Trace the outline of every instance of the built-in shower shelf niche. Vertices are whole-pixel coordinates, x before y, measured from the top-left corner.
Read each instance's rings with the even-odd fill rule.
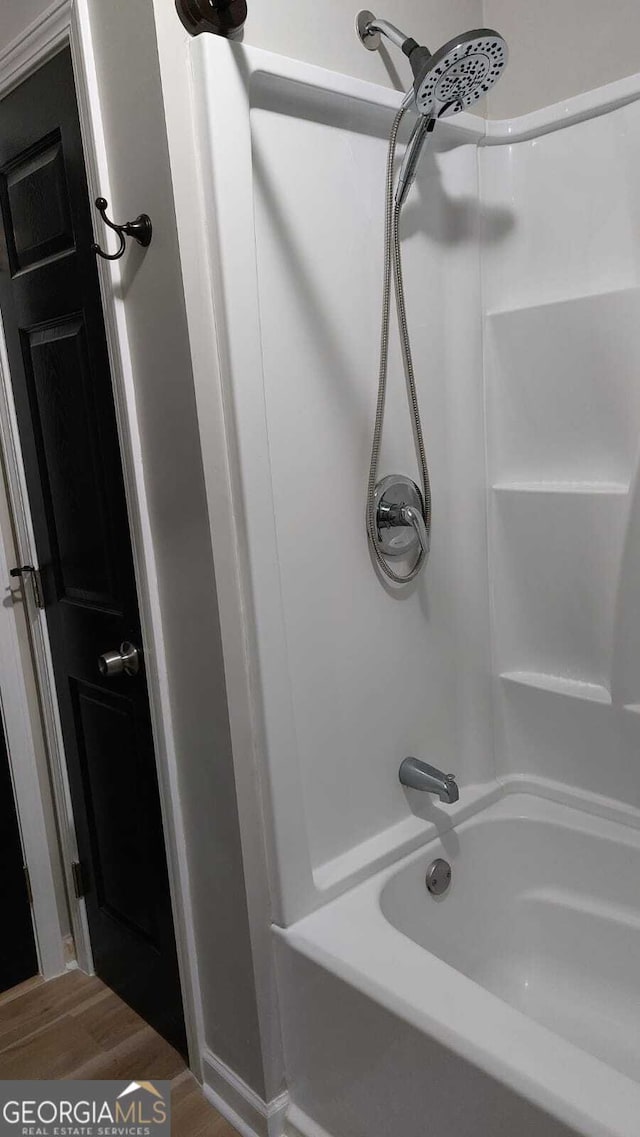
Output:
[[[514,494],[520,493],[539,494],[555,494],[571,496],[584,494],[589,495],[599,495],[624,496],[628,495],[630,487],[627,483],[615,482],[586,482],[531,481],[527,482],[498,482],[491,487],[495,493]]]
[[[513,671],[501,673],[500,678],[504,683],[533,688],[542,691],[546,691],[571,698],[575,698],[605,705],[611,705],[611,694],[606,686],[576,680],[569,677],[535,672]]]
[[[617,591],[628,509],[627,488],[616,483],[614,491],[582,482],[579,490],[557,483],[500,486],[492,496],[492,587],[494,595],[495,642],[499,673],[529,677],[529,685],[602,702],[610,689]]]
[[[498,483],[570,485],[593,484],[627,486],[633,476],[637,459],[640,413],[640,289],[629,289],[564,300],[532,307],[494,312],[487,316],[487,362],[488,412],[493,480]]]
[[[497,703],[496,732],[498,751],[509,772],[516,770],[525,777],[529,775],[555,786],[554,796],[562,786],[580,788],[583,807],[601,812],[607,800],[621,803],[636,816],[640,806],[640,785],[637,774],[638,756],[640,749],[640,712],[629,713],[610,702],[605,688],[589,690],[589,685],[577,683],[562,676],[542,676],[516,673],[500,676]]]

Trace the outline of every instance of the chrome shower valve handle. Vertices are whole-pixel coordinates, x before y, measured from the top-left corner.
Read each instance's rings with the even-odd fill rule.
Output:
[[[422,510],[410,505],[402,507],[401,514],[401,524],[412,525],[415,531],[422,553],[425,558],[428,556],[430,549],[430,537],[422,514]]]
[[[405,557],[418,552],[418,561],[421,565],[429,554],[430,544],[430,534],[424,519],[422,496],[418,487],[410,478],[402,475],[389,475],[378,483],[375,490],[375,538],[377,547],[382,555],[390,558]]]

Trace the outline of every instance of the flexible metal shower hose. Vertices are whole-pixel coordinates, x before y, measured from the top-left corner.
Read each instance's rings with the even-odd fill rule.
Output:
[[[382,573],[395,584],[406,584],[415,579],[423,567],[427,552],[421,548],[417,561],[406,575],[395,573],[377,546],[375,490],[384,416],[387,382],[389,345],[391,286],[391,274],[393,266],[396,304],[401,347],[422,481],[423,513],[427,534],[431,532],[431,488],[413,365],[411,345],[406,312],[399,229],[402,204],[394,201],[394,163],[399,129],[405,110],[404,106],[398,112],[394,120],[390,136],[386,176],[386,192],[383,291],[378,392],[367,494],[366,520],[369,543]]]

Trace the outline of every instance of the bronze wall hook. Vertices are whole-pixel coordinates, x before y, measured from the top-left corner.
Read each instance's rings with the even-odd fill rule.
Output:
[[[92,250],[103,259],[112,261],[122,258],[126,248],[126,237],[133,237],[142,247],[147,247],[151,244],[153,229],[151,219],[147,214],[140,214],[134,221],[119,225],[111,221],[106,214],[108,206],[107,200],[99,196],[94,204],[101,215],[104,222],[108,227],[118,234],[120,241],[120,247],[115,254],[109,254],[103,251],[97,243],[92,244]]]

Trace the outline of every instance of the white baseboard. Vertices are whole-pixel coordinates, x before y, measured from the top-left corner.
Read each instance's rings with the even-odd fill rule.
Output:
[[[289,1095],[285,1092],[267,1103],[223,1062],[209,1050],[205,1050],[202,1056],[204,1084],[203,1089],[208,1099],[225,1119],[237,1130],[241,1137],[280,1137],[285,1131],[285,1117],[289,1104]]]
[[[331,1137],[333,1136],[315,1122],[297,1106],[290,1104],[287,1112],[284,1131],[284,1137]]]

